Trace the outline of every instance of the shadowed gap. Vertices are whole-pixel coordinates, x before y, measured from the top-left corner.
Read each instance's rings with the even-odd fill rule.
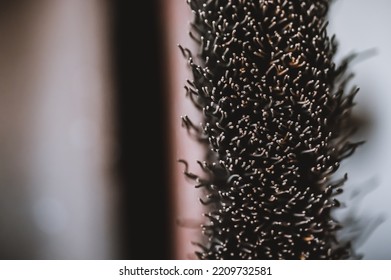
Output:
[[[166,118],[162,73],[162,47],[159,28],[160,15],[158,7],[158,1],[126,1],[117,0],[111,1],[114,66],[114,82],[116,89],[116,107],[117,127],[118,165],[120,185],[121,233],[119,245],[120,257],[126,259],[170,259],[170,252],[168,218],[168,196],[166,146]]]

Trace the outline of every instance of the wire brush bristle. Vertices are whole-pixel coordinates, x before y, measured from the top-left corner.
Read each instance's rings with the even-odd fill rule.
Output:
[[[340,259],[349,258],[352,252],[349,244],[339,244],[335,233],[341,226],[331,215],[331,211],[340,204],[334,196],[339,193],[348,176],[334,182],[330,179],[342,160],[352,154],[360,143],[351,143],[346,140],[353,131],[349,127],[350,112],[357,89],[353,88],[347,95],[344,89],[351,76],[345,74],[350,58],[343,61],[337,68],[332,60],[337,48],[334,38],[329,38],[326,31],[329,1],[263,0],[187,0],[195,16],[192,25],[191,37],[199,44],[199,53],[193,57],[189,50],[181,47],[193,74],[193,81],[189,81],[186,89],[192,101],[203,113],[204,120],[201,127],[197,127],[187,118],[183,118],[184,125],[206,141],[209,147],[206,161],[200,163],[201,167],[211,175],[205,180],[186,171],[187,175],[198,182],[197,187],[205,187],[208,199],[201,201],[208,206],[206,215],[210,221],[202,227],[208,242],[200,244],[200,251],[196,253],[200,259]]]

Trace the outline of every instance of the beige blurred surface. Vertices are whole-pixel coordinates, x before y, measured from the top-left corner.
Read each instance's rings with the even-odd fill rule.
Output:
[[[202,208],[199,202],[200,192],[194,188],[195,183],[186,179],[183,173],[184,169],[184,165],[175,161],[181,159],[188,161],[190,171],[197,174],[203,174],[195,161],[203,159],[204,153],[201,146],[189,136],[186,130],[181,124],[181,116],[188,115],[195,124],[200,124],[200,115],[188,98],[185,97],[185,90],[186,80],[191,78],[190,72],[188,71],[186,59],[183,57],[178,47],[178,44],[191,49],[194,47],[194,43],[188,35],[191,17],[191,12],[185,1],[169,0],[164,2],[165,24],[166,51],[168,52],[168,59],[167,68],[171,70],[167,74],[169,79],[168,92],[170,101],[168,110],[170,123],[170,140],[172,149],[170,154],[171,162],[170,182],[173,194],[172,205],[173,214],[171,222],[174,234],[173,238],[175,246],[173,255],[175,259],[191,259],[195,258],[194,251],[198,249],[191,242],[199,242],[201,230],[200,226],[202,215]]]
[[[111,140],[111,82],[108,74],[109,64],[107,50],[107,19],[105,1],[86,0],[48,1],[30,1],[26,4],[1,4],[2,12],[0,18],[0,145],[0,241],[0,258],[92,259],[99,258],[109,258],[115,256],[114,230],[116,221],[114,217],[115,194],[110,170],[112,150]]]

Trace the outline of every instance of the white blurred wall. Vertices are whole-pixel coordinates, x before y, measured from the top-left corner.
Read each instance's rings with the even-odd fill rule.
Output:
[[[359,228],[358,238],[354,245],[357,249],[358,253],[362,254],[364,259],[391,259],[391,165],[391,73],[390,69],[391,61],[391,34],[390,30],[391,22],[391,1],[385,0],[338,0],[332,5],[330,21],[330,34],[335,33],[339,43],[338,58],[356,51],[359,55],[357,60],[353,62],[351,69],[356,75],[351,84],[359,86],[360,90],[356,99],[357,104],[353,111],[363,122],[362,130],[356,135],[356,140],[367,140],[366,144],[357,149],[356,153],[341,165],[340,174],[347,172],[350,177],[345,187],[346,192],[342,197],[347,207],[336,214],[346,218],[347,213],[352,213],[356,220],[352,225]]]

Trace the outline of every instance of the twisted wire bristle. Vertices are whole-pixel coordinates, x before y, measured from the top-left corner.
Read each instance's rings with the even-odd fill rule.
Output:
[[[308,1],[282,0],[187,0],[194,15],[190,36],[199,44],[199,53],[194,57],[187,48],[180,47],[183,54],[187,59],[194,78],[186,86],[187,95],[203,113],[203,123],[201,127],[194,125],[187,116],[182,119],[184,126],[208,145],[207,160],[198,163],[210,175],[202,179],[186,170],[185,174],[197,181],[197,187],[205,188],[207,195],[200,201],[206,205],[208,222],[201,227],[208,241],[200,245],[197,254],[200,259],[342,259],[351,257],[351,245],[338,243],[336,232],[341,226],[330,214],[340,203],[334,196],[342,192],[341,187],[348,177],[333,182],[330,177],[339,167],[341,160],[351,155],[359,144],[346,141],[353,131],[348,127],[350,112],[357,89],[353,88],[347,95],[344,89],[352,76],[345,74],[350,58],[344,60],[338,68],[332,61],[337,48],[334,38],[327,37],[327,17],[329,0]]]

